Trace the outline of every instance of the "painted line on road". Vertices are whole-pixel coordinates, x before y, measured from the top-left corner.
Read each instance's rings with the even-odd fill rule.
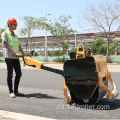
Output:
[[[21,113],[10,112],[8,111],[0,110],[0,120],[2,118],[6,118],[7,120],[7,118],[11,119],[20,120],[54,120],[54,119],[43,117],[36,116],[23,114]]]

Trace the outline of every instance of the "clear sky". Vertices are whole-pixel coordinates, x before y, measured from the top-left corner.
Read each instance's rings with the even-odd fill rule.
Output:
[[[19,17],[26,16],[30,16],[38,18],[40,17],[44,17],[44,0],[0,0],[0,28],[4,28],[6,25],[7,19],[12,17],[16,18],[17,22],[19,23],[16,32],[18,35],[20,37],[18,33],[19,30],[24,27],[24,25],[23,21],[20,20]],[[79,17],[77,16],[81,16],[82,13],[86,7],[92,4],[98,5],[96,4],[102,3],[107,1],[111,2],[115,2],[118,0],[46,0],[46,14],[51,14],[51,16],[47,16],[47,19],[52,19],[52,20],[59,17],[61,15],[69,15],[73,18],[70,21],[71,27],[79,32],[79,33],[83,33],[84,31],[79,27],[78,22],[79,21],[82,23],[83,20]],[[40,36],[45,35],[45,32],[43,31],[34,31],[34,35],[32,36]],[[49,35],[50,35],[49,31],[48,34]],[[85,26],[86,28],[88,27],[86,26]]]

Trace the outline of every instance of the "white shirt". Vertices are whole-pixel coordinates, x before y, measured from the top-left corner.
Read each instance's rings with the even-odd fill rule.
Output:
[[[19,57],[14,54],[11,54],[9,50],[6,48],[5,49],[4,41],[8,43],[7,33],[5,32],[3,32],[2,36],[3,46],[3,50],[4,58],[15,59],[19,59]],[[15,36],[15,33],[14,35],[10,33],[12,32],[9,32],[11,31],[7,30],[9,34],[11,34],[11,36]]]

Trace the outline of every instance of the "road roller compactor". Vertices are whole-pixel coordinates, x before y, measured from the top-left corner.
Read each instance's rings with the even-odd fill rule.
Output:
[[[107,67],[107,63],[105,57],[101,55],[97,55],[93,56],[91,50],[89,49],[85,50],[84,47],[85,46],[81,43],[78,44],[77,52],[70,53],[70,60],[66,60],[63,65],[63,70],[56,69],[49,67],[45,66],[43,62],[37,61],[33,59],[31,58],[33,57],[28,57],[24,56],[23,59],[23,64],[26,65],[40,69],[42,69],[56,73],[61,75],[65,78],[64,83],[64,91],[65,101],[66,103],[75,102],[81,102],[85,104],[95,104],[106,95],[108,100],[113,101],[119,94],[120,93],[116,90],[116,86],[114,82],[111,77],[111,73],[109,73]],[[108,81],[110,81],[113,91],[108,88]],[[68,90],[69,92],[71,94],[68,94]]]

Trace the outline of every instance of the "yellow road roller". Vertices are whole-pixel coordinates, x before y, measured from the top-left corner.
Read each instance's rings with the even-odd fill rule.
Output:
[[[74,53],[70,54],[71,60],[66,60],[64,64],[63,65],[63,70],[56,69],[45,66],[43,62],[40,62],[35,60],[30,57],[23,56],[23,64],[26,65],[40,69],[42,69],[56,73],[61,75],[65,78],[64,83],[64,91],[65,101],[66,103],[70,103],[71,101],[76,102],[76,101],[85,103],[86,104],[95,104],[102,98],[106,95],[108,100],[113,101],[119,94],[120,93],[116,90],[116,86],[114,82],[111,77],[111,73],[108,72],[106,60],[104,56],[100,55],[98,55],[92,56],[92,51],[89,49],[85,50],[84,47],[84,46],[81,42],[79,45],[78,43],[77,53]],[[111,91],[108,87],[108,80],[109,80],[112,86],[113,90]],[[67,93],[68,89],[70,93],[70,94]]]

